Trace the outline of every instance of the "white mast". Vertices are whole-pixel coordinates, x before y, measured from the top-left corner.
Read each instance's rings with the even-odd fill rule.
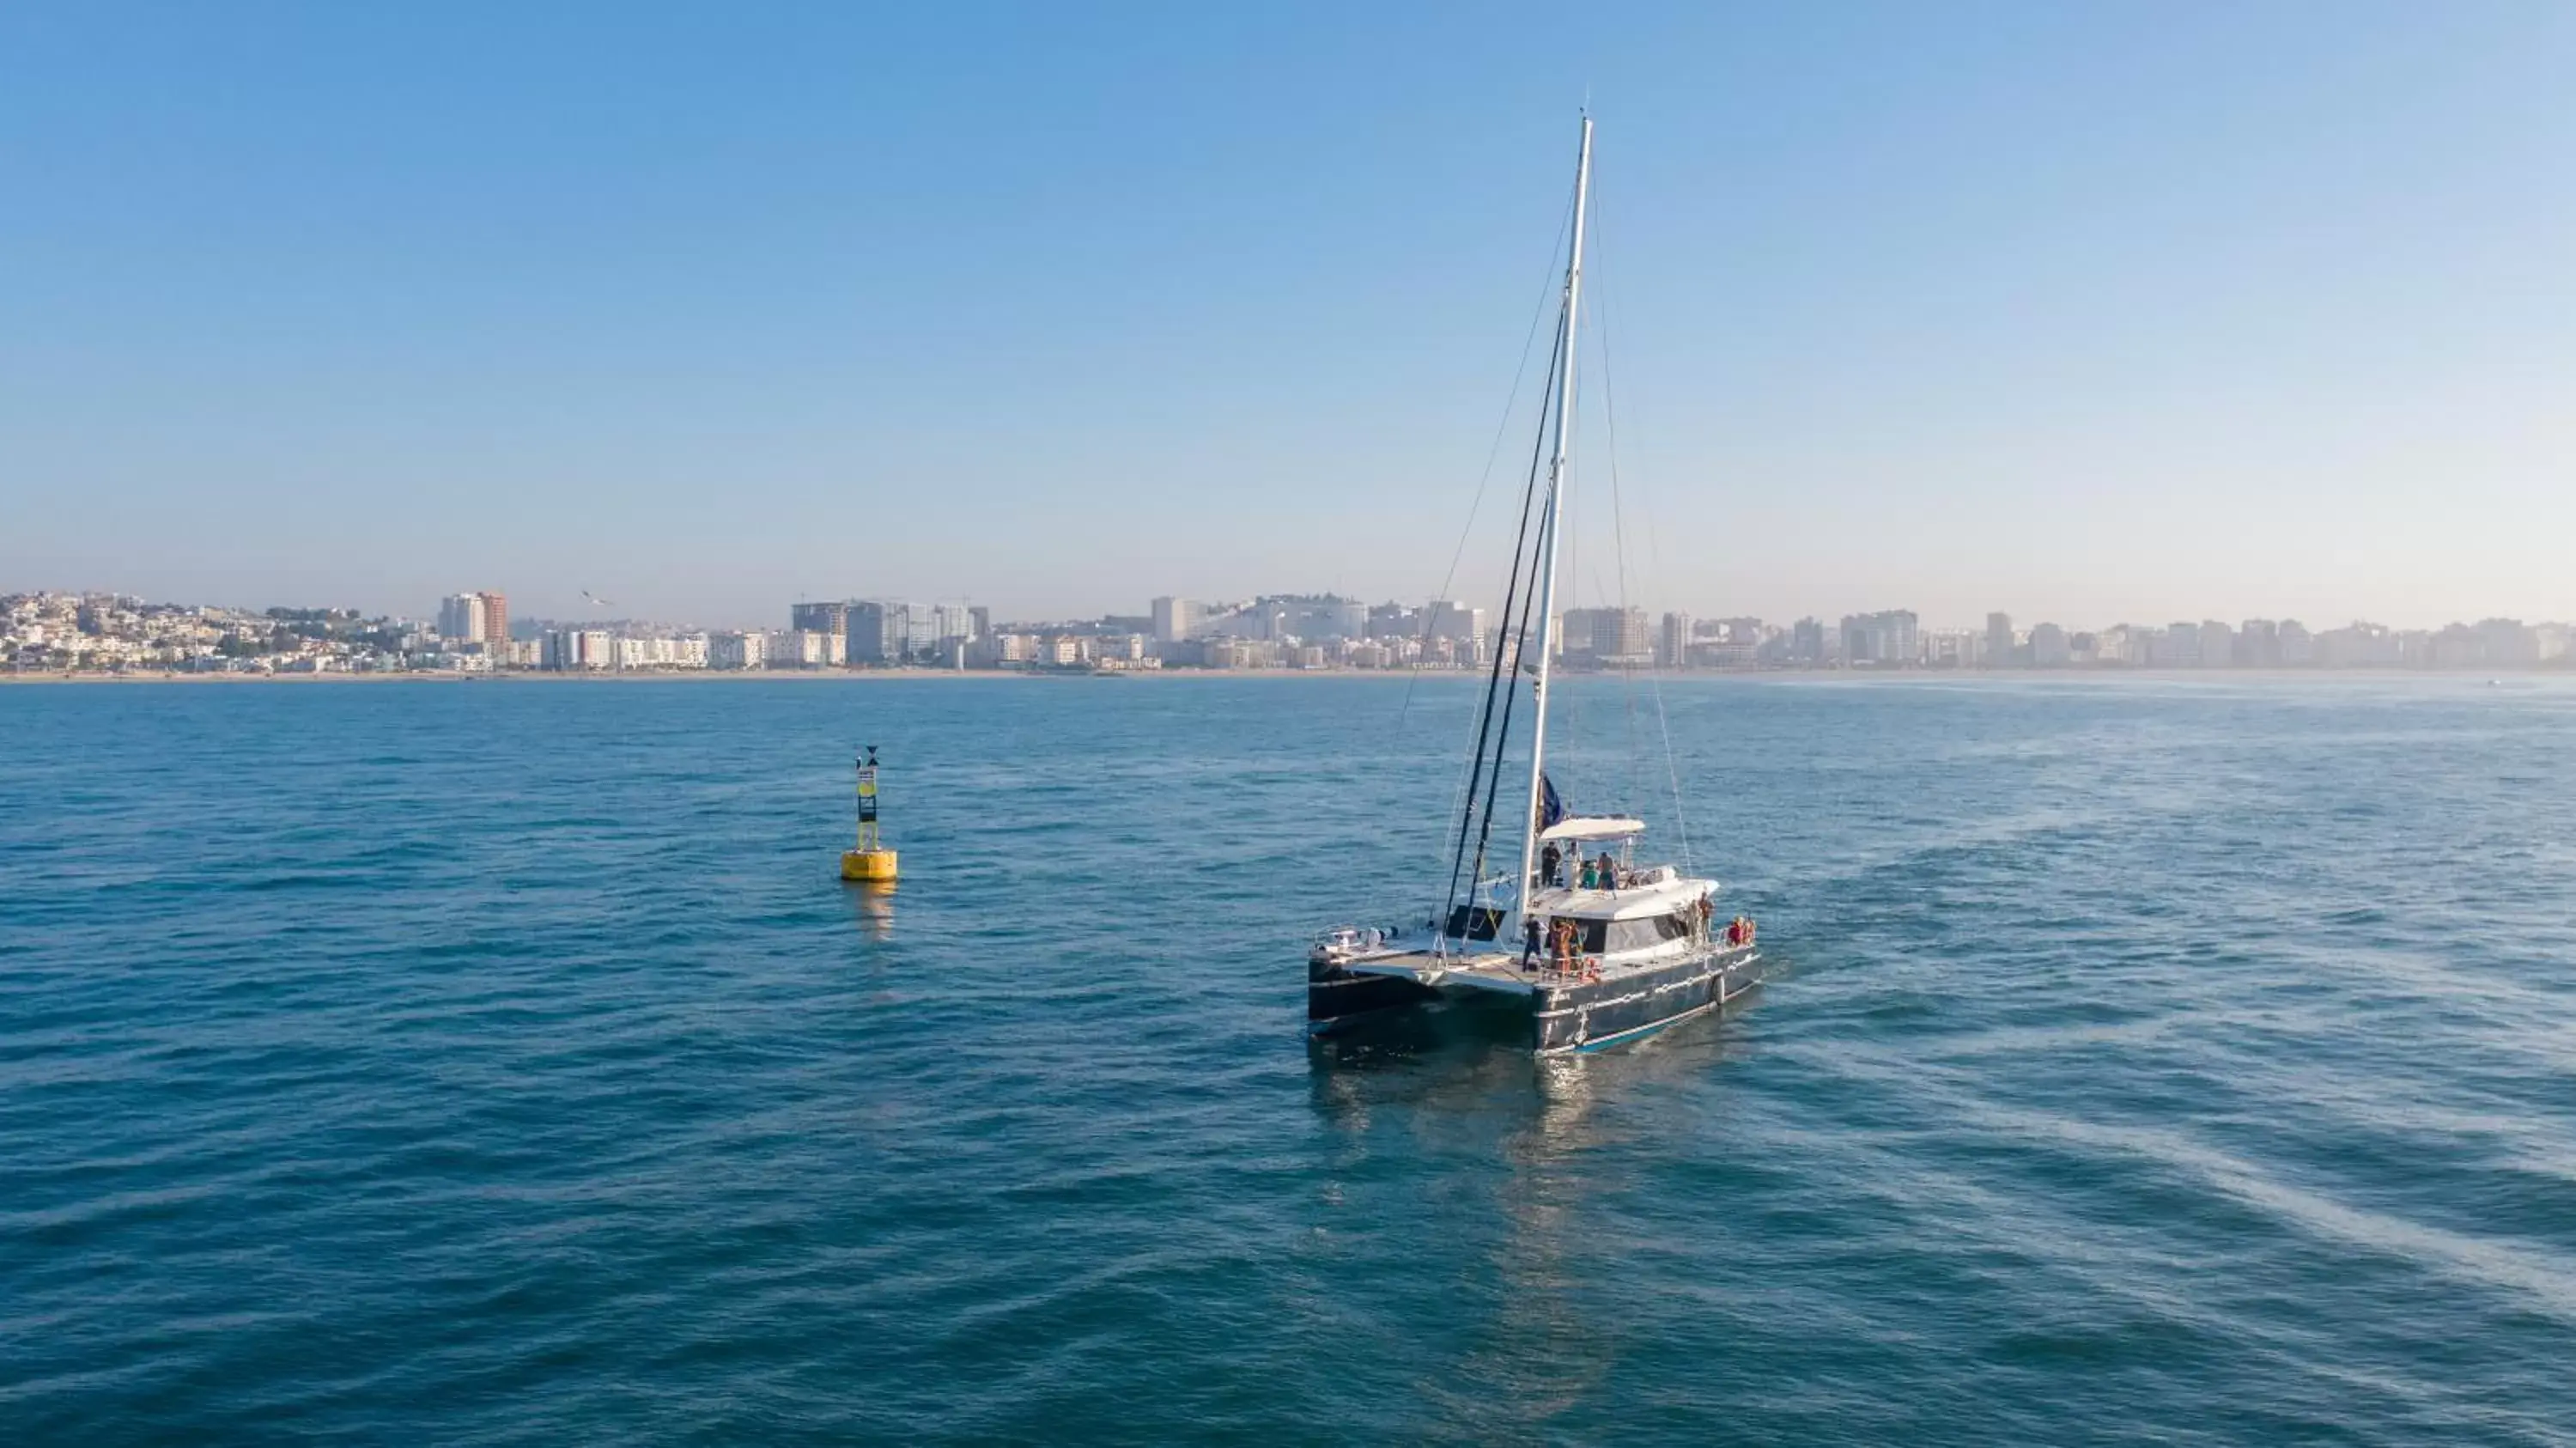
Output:
[[[1571,244],[1562,318],[1560,383],[1553,453],[1549,471],[1546,564],[1538,599],[1539,635],[1535,689],[1535,713],[1524,843],[1520,866],[1518,898],[1526,921],[1529,915],[1542,797],[1550,663],[1553,644],[1553,598],[1570,435],[1574,414],[1577,321],[1587,206],[1592,123],[1587,113],[1583,116]]]

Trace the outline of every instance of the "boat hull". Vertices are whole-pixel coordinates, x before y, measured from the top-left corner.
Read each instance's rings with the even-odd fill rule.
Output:
[[[1524,1017],[1528,1046],[1540,1055],[1595,1050],[1629,1041],[1719,1007],[1759,982],[1759,948],[1747,945],[1697,953],[1666,962],[1618,968],[1592,980],[1522,970],[1507,956],[1445,966],[1419,953],[1360,958],[1355,962],[1317,957],[1309,961],[1308,1030],[1320,1036],[1389,1012],[1447,999]]]
[[[1541,1054],[1595,1050],[1629,1041],[1719,1007],[1759,982],[1759,949],[1748,944],[1658,965],[1628,968],[1599,980],[1544,984],[1530,999],[1532,1049]]]
[[[1402,976],[1352,973],[1337,962],[1310,958],[1308,988],[1308,1033],[1325,1034],[1363,1018],[1439,1000],[1439,990]]]

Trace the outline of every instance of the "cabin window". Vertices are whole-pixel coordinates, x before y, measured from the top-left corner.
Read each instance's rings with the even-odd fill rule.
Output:
[[[1503,919],[1504,912],[1496,908],[1459,905],[1453,908],[1446,932],[1450,938],[1477,941],[1491,941],[1497,938]]]
[[[1652,919],[1631,919],[1610,922],[1610,949],[1623,952],[1647,949],[1660,943],[1661,938]]]
[[[1609,922],[1609,950],[1621,952],[1648,949],[1667,942],[1688,938],[1691,932],[1689,922],[1683,915],[1672,914]]]
[[[1557,917],[1552,921],[1547,940],[1553,942],[1555,926],[1560,923],[1571,923],[1576,929],[1574,948],[1579,954],[1598,954],[1603,953],[1606,921],[1575,919],[1567,917]]]

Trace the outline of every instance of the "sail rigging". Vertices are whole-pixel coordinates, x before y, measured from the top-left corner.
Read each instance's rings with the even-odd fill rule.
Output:
[[[1458,800],[1447,893],[1426,947],[1371,927],[1343,926],[1316,938],[1307,959],[1309,1034],[1337,1032],[1383,1013],[1473,996],[1525,1012],[1532,1049],[1547,1055],[1611,1047],[1722,1007],[1757,980],[1759,958],[1750,917],[1738,916],[1719,931],[1714,902],[1719,883],[1636,858],[1635,844],[1648,825],[1625,813],[1573,814],[1549,772],[1548,731],[1560,564],[1572,550],[1561,538],[1574,516],[1567,503],[1577,409],[1575,385],[1590,188],[1592,124],[1585,116],[1568,221],[1560,304],[1484,692]],[[1520,800],[1518,875],[1489,869],[1504,804],[1504,778],[1516,741],[1524,672],[1530,693],[1527,796]],[[1626,581],[1624,525],[1612,496],[1614,540],[1620,541],[1622,608]]]
[[[1578,325],[1591,161],[1592,120],[1587,113],[1582,119],[1575,206],[1563,316],[1554,451],[1549,477],[1545,568],[1537,604],[1540,624],[1537,657],[1528,807],[1517,884],[1525,909],[1536,859],[1543,778],[1558,547],[1574,412]]]
[[[1543,398],[1553,398],[1552,418],[1543,414],[1525,483],[1522,510],[1484,698],[1442,914],[1444,920],[1461,904],[1462,886],[1469,903],[1484,885],[1503,767],[1517,701],[1517,676],[1526,669],[1533,675],[1530,773],[1514,899],[1526,897],[1535,863],[1543,807],[1554,797],[1543,776],[1557,565],[1575,412],[1574,381],[1591,157],[1592,121],[1587,114],[1582,121],[1567,259],[1558,326]],[[1538,463],[1542,450],[1549,455],[1543,482]]]

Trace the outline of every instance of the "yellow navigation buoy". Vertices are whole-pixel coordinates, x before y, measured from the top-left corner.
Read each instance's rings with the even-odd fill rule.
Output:
[[[877,746],[868,745],[864,756],[857,761],[857,829],[856,848],[841,855],[840,872],[842,880],[889,885],[897,880],[897,852],[882,845],[878,821]]]
[[[897,851],[879,848],[844,852],[841,862],[841,876],[844,880],[875,883],[891,883],[897,879]]]

